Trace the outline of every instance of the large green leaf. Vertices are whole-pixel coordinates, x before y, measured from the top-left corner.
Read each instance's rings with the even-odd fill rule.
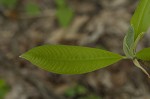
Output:
[[[150,48],[144,48],[143,50],[139,51],[136,55],[137,58],[145,61],[150,61]]]
[[[150,0],[140,0],[140,1],[136,10],[131,20],[131,24],[133,25],[135,31],[135,35],[134,40],[136,40],[136,39],[140,33],[144,32],[148,31],[147,30],[150,26]]]
[[[80,74],[89,72],[105,67],[118,61],[122,59],[123,57],[117,54],[103,50],[99,49],[84,47],[71,46],[61,45],[45,45],[37,47],[36,47],[30,50],[21,56],[21,57],[26,59],[30,61],[32,63],[36,65],[45,70],[56,73],[63,74]]]

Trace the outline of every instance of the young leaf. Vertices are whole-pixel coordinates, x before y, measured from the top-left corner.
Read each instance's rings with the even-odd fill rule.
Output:
[[[39,8],[38,4],[32,2],[28,2],[30,3],[27,3],[25,9],[27,14],[31,16],[39,15],[40,13],[40,6]]]
[[[58,19],[59,24],[63,27],[67,27],[70,23],[74,15],[73,10],[68,7],[64,7],[66,8],[58,9],[57,8],[57,12],[56,15]]]
[[[126,55],[126,56],[130,58],[134,57],[134,47],[133,49],[134,43],[134,30],[132,26],[130,26],[126,35],[123,42],[123,48],[124,52]]]
[[[133,49],[136,54],[136,48],[138,43],[142,38],[144,36],[144,32],[143,32],[141,33],[140,33],[134,42]]]
[[[150,0],[140,0],[140,1],[136,10],[131,20],[131,25],[133,25],[135,31],[135,35],[134,40],[136,40],[136,39],[140,33],[144,32],[148,31],[147,30],[150,26]]]
[[[82,47],[73,46],[59,45],[46,45],[42,46],[36,47],[30,50],[21,56],[21,57],[26,59],[30,61],[32,63],[45,70],[56,73],[61,74],[80,74],[89,72],[105,67],[114,63],[122,59],[123,57],[117,54],[103,50],[94,48]]]
[[[139,51],[136,55],[137,58],[145,61],[150,61],[150,48],[144,48],[143,50]]]

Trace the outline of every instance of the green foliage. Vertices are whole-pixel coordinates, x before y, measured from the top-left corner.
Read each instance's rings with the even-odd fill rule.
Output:
[[[40,14],[40,9],[38,5],[39,4],[37,4],[33,2],[30,2],[26,4],[25,9],[27,14],[31,16],[35,16]]]
[[[93,94],[89,94],[89,95],[79,98],[80,99],[102,99],[102,98],[98,96]]]
[[[70,88],[66,90],[65,95],[68,97],[75,97],[77,95],[83,95],[87,93],[88,91],[84,86],[80,85],[76,85],[76,86]]]
[[[59,6],[59,8],[66,7],[67,6],[66,1],[67,0],[55,0],[55,2],[58,8]]]
[[[150,0],[140,0],[139,4],[131,20],[131,25],[128,32],[125,37],[124,39],[123,48],[125,53],[127,57],[132,58],[134,58],[135,54],[135,51],[137,44],[141,38],[142,38],[144,34],[150,26],[150,9],[149,11],[150,7]]]
[[[6,7],[11,9],[15,7],[17,2],[17,0],[0,0],[0,4],[5,6]]]
[[[65,92],[65,95],[68,97],[74,97],[77,93],[75,89],[76,88],[71,88],[69,89]]]
[[[78,94],[86,94],[87,93],[87,89],[83,86],[79,85],[78,84],[77,89]]]
[[[77,85],[75,86],[70,88],[66,90],[65,95],[67,97],[70,99],[70,98],[73,99],[71,98],[75,99],[74,98],[76,99],[75,97],[77,96],[78,98],[77,99],[102,99],[100,97],[92,93],[85,87],[81,85]]]
[[[137,51],[136,57],[139,59],[146,61],[150,61],[150,48],[144,48],[144,49],[138,52]]]
[[[136,58],[143,59],[143,60],[148,59],[148,54],[147,54],[147,56],[145,52],[147,51],[147,53],[149,52],[147,50],[146,50],[140,52],[136,54],[136,47],[139,41],[143,36],[144,34],[150,26],[150,18],[149,20],[150,14],[150,0],[140,0],[140,1],[136,10],[131,20],[131,28],[130,26],[129,30],[124,39],[123,45],[123,49],[125,54],[128,58],[132,59],[134,64],[139,68],[146,74],[147,74],[149,78],[150,76],[146,70],[142,67]]]
[[[7,92],[8,94],[9,88],[5,81],[1,79],[0,80],[0,99],[4,99],[4,97],[6,94]]]
[[[136,46],[139,40],[143,37],[144,33],[145,32],[146,32],[150,25],[150,19],[149,21],[150,13],[150,1],[148,0],[141,0],[139,3],[139,4],[131,20],[131,25],[128,32],[125,37],[124,40],[124,50],[125,54],[129,57],[134,58],[135,54],[135,52]]]
[[[140,0],[140,1],[136,10],[131,20],[131,24],[133,25],[135,31],[135,35],[134,40],[136,40],[136,39],[140,33],[144,32],[148,31],[147,30],[150,26],[150,0]]]
[[[25,8],[24,8],[27,14],[31,16],[35,16],[39,14],[40,14],[40,9],[39,5],[35,2],[33,2],[32,0],[30,1],[25,4]],[[12,10],[16,7],[18,2],[20,1],[16,0],[0,0],[0,4],[6,8],[10,9],[11,10]]]
[[[56,6],[57,4],[57,9],[56,16],[60,25],[60,26],[64,27],[68,27],[69,26],[74,15],[74,13],[72,9],[66,4],[66,0],[55,0]]]
[[[62,74],[80,74],[89,72],[105,67],[114,63],[124,58],[125,59],[132,59],[134,64],[150,77],[150,76],[146,70],[142,67],[138,61],[138,59],[140,59],[146,61],[150,61],[150,48],[146,48],[141,51],[137,53],[136,51],[136,47],[139,41],[150,26],[150,0],[140,0],[139,4],[131,20],[131,23],[128,31],[124,39],[123,44],[123,49],[126,56],[126,57],[110,52],[103,50],[94,48],[82,47],[73,46],[57,45],[46,45],[34,48],[24,54],[20,56],[30,61],[32,63],[40,67],[41,68],[51,72]],[[67,6],[65,0],[56,0],[56,4],[58,8],[57,11],[57,16],[60,23],[63,27],[69,26],[68,25],[73,15],[73,13],[71,9]],[[74,94],[74,91],[70,91],[70,94]]]
[[[74,15],[73,10],[69,8],[64,8],[62,9],[57,9],[57,13],[56,14],[58,21],[60,25],[60,26],[65,27],[67,27],[70,23]]]
[[[37,47],[30,50],[21,56],[21,57],[26,59],[30,61],[32,63],[42,68],[51,72],[62,74],[78,74],[90,72],[107,66],[112,64],[122,59],[123,57],[117,54],[103,50],[99,49],[84,47],[71,46],[59,45],[45,45],[43,46]]]

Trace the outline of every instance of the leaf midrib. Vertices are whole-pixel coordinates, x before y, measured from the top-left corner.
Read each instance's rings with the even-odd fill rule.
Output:
[[[119,58],[101,58],[89,59],[49,59],[47,60],[58,61],[93,61],[104,60],[108,60],[117,59],[121,59],[121,57],[117,57]]]
[[[142,11],[142,14],[139,20],[139,22],[137,28],[137,32],[139,31],[139,27],[142,21],[144,14],[146,10],[145,10],[148,3],[147,4],[148,0],[147,0],[145,5]],[[143,30],[142,32],[144,32]],[[138,34],[139,33],[137,33],[137,34]]]

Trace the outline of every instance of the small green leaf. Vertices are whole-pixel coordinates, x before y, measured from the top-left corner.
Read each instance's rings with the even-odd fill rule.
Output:
[[[124,39],[123,46],[123,50],[127,58],[132,58],[130,51],[130,50],[125,42],[125,37]]]
[[[133,46],[134,42],[134,30],[132,26],[130,26],[128,32],[126,36],[126,40],[125,40],[128,47],[131,48]]]
[[[42,46],[36,47],[30,50],[21,56],[21,57],[26,59],[30,61],[32,63],[43,69],[54,73],[63,74],[80,74],[89,72],[105,67],[114,63],[122,59],[123,57],[117,54],[103,50],[94,48],[82,47],[73,46],[59,45],[46,45]]]
[[[74,97],[77,93],[74,87],[72,88],[68,88],[70,89],[66,90],[65,95],[68,97]]]
[[[69,24],[70,24],[72,19],[74,15],[74,14],[73,10],[68,7],[64,7],[66,8],[57,9],[57,13],[56,14],[58,21],[60,25],[60,26],[65,27],[69,26]]]
[[[89,94],[86,96],[81,97],[78,99],[103,99],[101,97],[94,94]]]
[[[81,85],[77,85],[79,86],[76,86],[76,90],[78,94],[83,95],[81,94],[86,94],[88,90],[86,89],[87,88]]]
[[[69,97],[74,97],[78,95],[84,95],[88,92],[87,88],[81,85],[77,85],[75,86],[70,88],[66,90],[65,95]]]
[[[134,41],[134,30],[132,26],[130,26],[126,35],[123,42],[123,47],[124,53],[125,53],[127,57],[132,58],[134,57],[134,47],[133,49]]]
[[[140,33],[134,42],[133,49],[135,51],[138,43],[143,37],[144,36],[144,32],[143,32],[141,33]]]
[[[139,51],[136,55],[137,58],[145,61],[150,61],[150,48],[144,48],[143,50]]]
[[[4,99],[5,95],[9,92],[10,88],[9,87],[3,79],[0,79],[0,99]]]
[[[31,16],[39,15],[40,13],[40,6],[39,8],[38,4],[31,2],[30,2],[26,4],[25,9],[27,14]]]
[[[59,7],[66,7],[66,0],[55,0],[56,5]]]
[[[1,4],[7,7],[12,9],[13,8],[16,6],[17,2],[17,0],[0,0],[0,4]]]
[[[135,35],[134,40],[136,40],[136,39],[140,33],[144,32],[148,31],[147,30],[150,26],[150,0],[140,0],[140,1],[136,10],[131,20],[131,25],[133,25],[135,31]]]

